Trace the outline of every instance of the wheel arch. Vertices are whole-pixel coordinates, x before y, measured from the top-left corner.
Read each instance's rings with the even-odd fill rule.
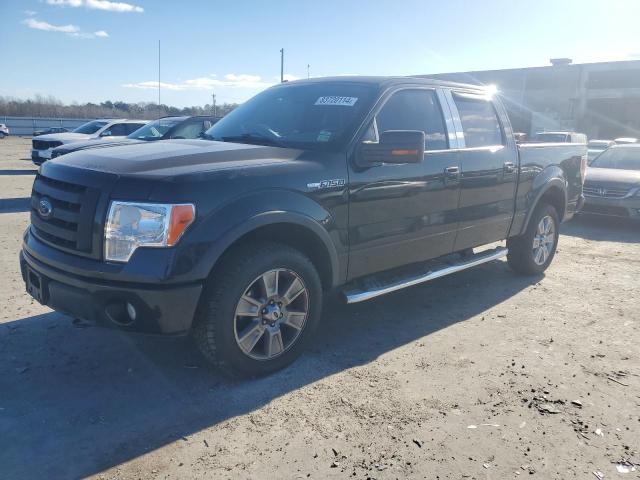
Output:
[[[309,257],[316,268],[321,279],[323,287],[328,290],[339,283],[339,274],[338,255],[328,233],[312,219],[300,215],[287,212],[269,212],[257,216],[247,221],[226,238],[209,272],[209,277],[215,272],[216,266],[220,265],[222,259],[236,249],[252,243],[267,242],[281,243],[294,248]]]
[[[566,181],[556,176],[545,181],[543,185],[538,188],[528,210],[525,221],[522,228],[521,233],[527,230],[530,221],[535,210],[541,203],[548,203],[556,209],[560,222],[562,222],[566,212],[567,204],[567,194]]]

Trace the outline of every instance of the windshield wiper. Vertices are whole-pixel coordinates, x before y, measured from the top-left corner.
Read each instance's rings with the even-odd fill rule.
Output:
[[[219,140],[224,142],[243,143],[250,144],[271,146],[284,147],[284,145],[276,139],[262,135],[258,133],[246,133],[235,136],[213,137],[211,138],[215,140]]]

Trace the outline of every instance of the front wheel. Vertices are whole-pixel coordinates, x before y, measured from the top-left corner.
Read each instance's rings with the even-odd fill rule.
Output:
[[[204,293],[194,327],[194,338],[198,347],[207,360],[230,375],[247,377],[264,375],[277,371],[294,361],[302,352],[313,334],[321,313],[322,299],[322,289],[319,276],[311,261],[299,251],[285,245],[275,244],[256,244],[242,247],[229,254],[217,269]]]
[[[545,271],[552,261],[556,251],[559,234],[559,219],[558,214],[554,207],[548,204],[541,204],[536,208],[524,234],[507,240],[508,254],[507,259],[511,268],[517,272],[525,274],[539,274]]]

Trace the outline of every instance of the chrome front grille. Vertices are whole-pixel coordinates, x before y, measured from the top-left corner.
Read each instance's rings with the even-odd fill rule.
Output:
[[[53,246],[89,255],[92,251],[93,223],[99,192],[88,187],[65,182],[46,177],[38,174],[34,182],[31,199],[31,222],[32,230],[37,237]]]
[[[630,188],[626,188],[598,186],[591,185],[583,187],[583,192],[585,196],[593,197],[610,198],[622,198],[627,196],[630,192]]]

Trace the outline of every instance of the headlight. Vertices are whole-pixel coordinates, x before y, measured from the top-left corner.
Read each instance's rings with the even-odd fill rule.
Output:
[[[162,204],[113,201],[110,206],[105,231],[105,257],[106,261],[127,262],[138,247],[170,247],[175,245],[195,217],[195,208],[193,204]]]

